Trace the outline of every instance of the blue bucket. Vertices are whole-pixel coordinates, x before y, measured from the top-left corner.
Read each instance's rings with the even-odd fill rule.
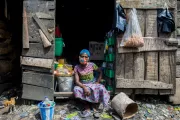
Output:
[[[42,107],[39,105],[43,102],[40,102],[38,105],[38,106],[40,110],[41,119],[44,120],[53,120],[54,115],[54,111],[55,103],[54,101],[54,105],[49,107]]]

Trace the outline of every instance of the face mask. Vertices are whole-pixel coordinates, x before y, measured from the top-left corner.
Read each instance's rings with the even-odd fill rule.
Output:
[[[88,58],[85,58],[79,57],[79,62],[84,65],[86,65],[88,61]]]

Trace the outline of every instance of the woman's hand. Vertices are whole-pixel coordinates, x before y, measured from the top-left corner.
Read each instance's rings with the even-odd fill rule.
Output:
[[[84,93],[87,97],[88,96],[90,95],[90,91],[86,88],[88,87],[83,87]]]

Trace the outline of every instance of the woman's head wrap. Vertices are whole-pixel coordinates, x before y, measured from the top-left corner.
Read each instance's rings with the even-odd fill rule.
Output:
[[[84,49],[80,51],[80,55],[85,54],[87,54],[88,57],[90,57],[90,52],[86,49]]]

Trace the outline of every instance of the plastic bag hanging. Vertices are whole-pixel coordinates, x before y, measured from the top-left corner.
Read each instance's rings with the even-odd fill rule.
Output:
[[[166,33],[170,33],[174,31],[175,31],[175,23],[173,19],[174,18],[172,13],[168,10],[168,7],[166,3],[165,4],[165,8],[162,10],[158,10],[157,22],[158,26],[158,32]]]
[[[134,8],[130,11],[129,16],[129,20],[127,25],[126,30],[123,36],[122,40],[120,44],[120,46],[127,47],[142,47],[144,46],[144,42],[141,30],[137,16],[137,12],[135,8]]]

